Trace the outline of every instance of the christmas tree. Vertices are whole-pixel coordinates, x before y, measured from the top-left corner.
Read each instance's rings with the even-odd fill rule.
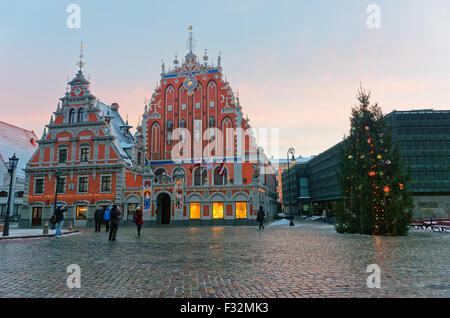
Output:
[[[360,104],[352,108],[350,134],[343,142],[340,161],[340,172],[338,177],[341,188],[343,199],[337,206],[336,217],[336,228],[339,233],[357,233],[373,235],[406,235],[412,219],[412,213],[413,203],[411,195],[407,188],[408,174],[404,172],[399,151],[393,140],[391,129],[384,117],[381,108],[376,104],[370,105],[370,93],[360,89],[356,98]]]

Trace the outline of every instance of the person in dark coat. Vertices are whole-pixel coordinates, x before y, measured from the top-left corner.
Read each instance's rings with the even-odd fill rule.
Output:
[[[117,205],[113,205],[113,206],[110,212],[110,223],[109,240],[115,241],[116,240],[116,236],[119,225],[120,220],[122,216],[120,210]]]
[[[67,207],[64,205],[58,205],[54,213],[56,218],[57,226],[57,228],[55,234],[55,238],[58,238],[62,236],[62,232],[61,230],[64,220],[64,211],[65,213],[67,211]]]
[[[98,207],[95,211],[94,217],[95,223],[95,232],[100,232],[101,230],[101,225],[103,221],[104,211],[105,210],[101,207]]]
[[[135,223],[137,227],[138,235],[140,235],[141,228],[143,223],[143,213],[141,209],[141,207],[137,207],[136,211],[134,213],[134,217]]]
[[[265,214],[264,210],[262,206],[263,205],[260,205],[259,210],[257,216],[257,220],[259,223],[259,229],[264,229],[264,225],[263,225]]]

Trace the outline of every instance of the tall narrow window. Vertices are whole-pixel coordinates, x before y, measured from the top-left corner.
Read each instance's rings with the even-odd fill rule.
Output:
[[[65,177],[60,177],[58,181],[57,179],[57,193],[65,193],[65,189],[66,181]]]
[[[205,170],[202,172],[200,171],[204,168],[200,167],[196,169],[194,173],[194,184],[195,186],[206,185],[207,183],[207,174],[208,174],[207,170]],[[202,177],[199,176],[202,175]]]
[[[67,160],[67,149],[60,149],[59,151],[59,155],[58,162],[61,163],[65,163]]]
[[[38,194],[37,195],[45,193],[44,192],[44,179],[42,178],[38,178],[40,179],[36,179],[35,182],[34,194]]]
[[[87,193],[88,191],[88,177],[81,177],[79,178],[78,191],[80,193]]]
[[[213,219],[223,219],[224,215],[224,209],[223,202],[213,202]]]
[[[200,203],[190,203],[190,219],[200,219]]]
[[[78,117],[77,121],[79,122],[83,122],[84,120],[84,109],[82,108],[80,109],[79,109],[78,113]]]
[[[101,191],[104,192],[110,192],[111,190],[111,176],[102,176],[101,181]]]
[[[222,172],[221,170],[222,170],[220,166],[214,170],[214,185],[226,185],[227,183],[227,171],[224,167]],[[219,173],[223,172],[222,173],[222,174]]]
[[[247,203],[245,202],[236,202],[236,217],[237,219],[242,218],[247,218]]]
[[[69,112],[69,123],[74,123],[75,121],[75,110],[72,108]]]
[[[82,149],[81,147],[80,156],[80,161],[83,162],[88,162],[89,158],[89,148],[87,147],[83,147]]]
[[[152,126],[151,135],[151,140],[152,144],[151,145],[151,149],[152,153],[159,153],[160,151],[160,142],[159,144],[160,136],[160,127],[158,123],[156,123]]]

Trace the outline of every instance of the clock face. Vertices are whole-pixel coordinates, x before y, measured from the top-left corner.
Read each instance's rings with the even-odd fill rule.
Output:
[[[84,89],[82,87],[78,86],[77,86],[72,89],[72,96],[83,96],[84,94]]]
[[[192,95],[194,91],[198,84],[198,82],[196,78],[191,75],[193,74],[189,74],[189,76],[184,80],[183,85],[184,89],[187,91],[188,95]]]

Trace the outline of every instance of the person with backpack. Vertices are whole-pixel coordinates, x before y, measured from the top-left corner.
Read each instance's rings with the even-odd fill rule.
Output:
[[[61,230],[64,220],[64,212],[68,211],[67,210],[67,207],[62,205],[58,205],[54,213],[57,225],[57,228],[55,234],[55,238],[58,238],[62,236],[62,232]]]
[[[110,212],[110,218],[111,222],[109,234],[109,240],[115,241],[116,240],[116,236],[118,229],[120,220],[122,216],[120,210],[117,205],[113,205],[113,207]]]
[[[259,222],[259,229],[264,229],[264,225],[263,225],[265,214],[264,210],[262,205],[260,205],[259,210],[257,216],[257,222]]]
[[[94,217],[95,223],[95,232],[100,232],[101,230],[101,225],[103,221],[104,214],[104,210],[103,208],[99,206],[95,211]]]
[[[106,232],[108,232],[110,228],[110,210],[111,210],[110,206],[108,206],[103,209],[105,209],[103,215],[103,219],[105,223],[106,228]]]
[[[143,223],[143,213],[141,209],[141,207],[137,207],[137,208],[133,215],[133,222],[135,223],[137,227],[138,235],[140,235],[141,228]]]

